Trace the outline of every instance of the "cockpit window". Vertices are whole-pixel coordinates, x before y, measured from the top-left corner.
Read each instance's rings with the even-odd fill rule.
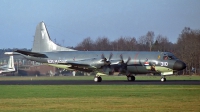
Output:
[[[171,55],[172,56],[168,56],[170,60],[177,59],[175,56]]]
[[[175,56],[163,56],[163,60],[172,60],[177,59]]]
[[[163,60],[177,60],[179,58],[175,57],[172,53],[165,53],[163,57]]]
[[[168,60],[168,56],[163,56],[163,60]]]

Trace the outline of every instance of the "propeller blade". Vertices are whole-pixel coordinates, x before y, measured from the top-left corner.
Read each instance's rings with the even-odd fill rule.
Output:
[[[139,64],[143,66],[145,64],[142,64],[141,60],[139,60]]]
[[[129,57],[126,63],[127,66],[128,62],[132,59]]]
[[[112,52],[109,56],[108,61],[104,54],[101,55],[101,58],[104,60],[101,60],[105,63],[104,64],[109,66],[111,63],[110,61],[113,55]]]
[[[107,61],[110,61],[113,55],[112,52],[109,57],[109,60]]]
[[[107,67],[105,65],[103,68],[104,72],[106,72]]]
[[[103,53],[101,57],[102,58],[105,63],[107,60],[104,55]]]
[[[123,55],[121,53],[120,57],[122,61],[123,59]]]
[[[124,62],[122,53],[120,56],[121,60],[122,65]]]
[[[101,57],[103,60],[105,58],[104,54],[102,54]]]

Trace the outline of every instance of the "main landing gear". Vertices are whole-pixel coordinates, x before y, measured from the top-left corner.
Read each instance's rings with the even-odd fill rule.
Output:
[[[135,76],[127,76],[127,80],[130,81],[135,81]]]
[[[95,76],[94,78],[94,82],[101,82],[102,80],[101,76]],[[131,75],[127,76],[127,80],[130,81],[135,81],[135,76],[129,76]]]

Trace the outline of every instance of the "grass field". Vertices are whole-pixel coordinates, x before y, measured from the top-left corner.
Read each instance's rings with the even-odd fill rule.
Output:
[[[179,111],[189,112],[187,111],[200,112],[200,85],[0,85],[0,112],[45,112],[43,111],[52,112],[91,112],[95,111],[102,112],[109,112],[113,111],[120,112],[132,111],[147,112],[175,112]],[[0,81],[11,80],[30,80],[30,78],[34,80],[93,80],[93,76],[81,77],[68,77],[64,76],[66,77],[0,77]],[[200,76],[171,76],[166,78],[169,80],[200,80]],[[136,76],[137,80],[160,80],[160,76]],[[103,76],[103,80],[126,80],[126,77],[122,76]]]
[[[80,86],[66,85],[53,86],[55,85],[46,86],[22,85],[24,86],[16,85],[1,85],[0,96],[0,112],[9,111],[27,112],[46,111],[50,112],[52,111],[61,112],[70,111],[85,112],[100,111],[98,112],[113,111],[121,112],[130,111],[138,111],[157,112],[166,111],[170,112],[179,111],[184,111],[186,112],[191,111],[200,112],[200,86],[165,86],[153,85],[149,86],[139,85],[123,85],[119,86],[111,85],[104,86],[90,85],[88,86],[84,85]]]
[[[30,79],[35,80],[93,80],[94,76],[74,76],[76,77],[72,76],[57,76],[53,77],[45,76],[38,77],[32,76],[21,76],[23,77],[19,76],[0,76],[0,81],[3,80],[32,80]],[[182,76],[176,76],[172,75],[174,76],[166,76],[167,80],[200,80],[200,76],[192,76],[188,75]],[[136,80],[160,80],[161,76],[151,76],[137,75],[136,78]],[[126,76],[102,76],[103,80],[127,80]]]

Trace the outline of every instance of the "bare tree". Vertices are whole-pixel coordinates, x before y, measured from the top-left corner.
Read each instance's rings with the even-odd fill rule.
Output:
[[[87,51],[94,50],[93,47],[94,47],[94,43],[92,39],[90,37],[86,37],[88,38],[85,38],[82,42],[77,45],[76,49],[79,50],[83,50]]]
[[[146,35],[147,42],[149,46],[149,50],[150,52],[152,48],[152,44],[154,43],[154,32],[152,31],[148,31]]]
[[[132,51],[138,49],[136,47],[137,43],[136,39],[133,37],[120,37],[119,39],[113,42],[112,43],[112,47],[113,46],[115,46],[116,49],[122,51],[120,50],[128,51]],[[113,45],[113,44],[117,44],[115,45]]]
[[[95,43],[95,50],[105,51],[108,50],[112,50],[112,49],[109,39],[106,37],[104,37],[100,38],[100,37],[95,41],[94,45]]]
[[[138,38],[138,49],[141,51],[147,51],[148,49],[147,41],[146,36],[142,36]]]
[[[169,51],[170,50],[170,46],[171,44],[168,39],[168,38],[161,35],[158,35],[156,38],[156,40],[153,46],[153,50],[156,51]]]
[[[176,47],[176,52],[175,52],[180,58],[182,60],[185,62],[186,62],[187,66],[187,72],[190,74],[192,68],[198,69],[199,71],[200,67],[200,59],[199,61],[200,53],[200,49],[199,51],[200,45],[199,46],[200,40],[200,31],[198,30],[193,30],[188,27],[185,27],[182,31],[180,35],[179,36]]]

